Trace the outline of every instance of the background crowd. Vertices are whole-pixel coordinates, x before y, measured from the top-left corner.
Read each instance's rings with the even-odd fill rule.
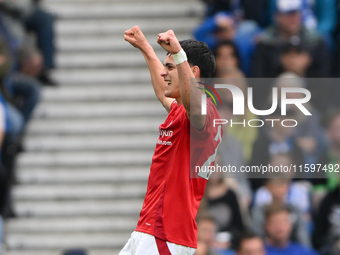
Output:
[[[15,217],[12,207],[10,192],[11,187],[15,181],[13,175],[15,158],[18,153],[23,150],[22,144],[22,140],[25,133],[25,129],[32,113],[39,100],[42,85],[56,86],[56,83],[51,79],[49,71],[54,68],[54,56],[55,52],[54,41],[54,25],[55,17],[51,14],[43,10],[40,6],[39,0],[26,0],[20,1],[4,0],[0,2],[0,144],[1,148],[0,155],[0,240],[2,240],[2,224],[4,218]]]
[[[224,79],[225,83],[232,84],[238,87],[247,95],[247,87],[252,87],[254,92],[254,105],[256,109],[269,109],[272,104],[272,86],[278,88],[280,98],[280,88],[307,88],[312,93],[312,100],[304,105],[313,116],[305,116],[298,107],[291,106],[287,108],[287,115],[282,117],[280,106],[271,114],[270,119],[295,119],[299,124],[295,127],[283,127],[279,122],[259,128],[239,125],[224,125],[224,137],[215,162],[223,166],[256,166],[265,165],[280,166],[321,164],[326,169],[320,173],[305,173],[298,178],[290,173],[279,173],[269,174],[264,178],[250,178],[241,174],[232,176],[227,173],[213,173],[208,182],[206,192],[201,205],[197,219],[198,227],[198,244],[197,255],[218,254],[331,254],[340,254],[340,175],[338,167],[340,160],[340,89],[336,78],[340,76],[340,15],[340,1],[333,0],[206,0],[206,16],[193,33],[196,39],[207,43],[216,56],[216,69],[215,78]],[[246,110],[244,116],[233,116],[233,98],[229,90],[218,92],[222,99],[222,106],[218,106],[221,118],[238,122],[264,118]],[[290,93],[289,98],[300,98],[299,93]]]

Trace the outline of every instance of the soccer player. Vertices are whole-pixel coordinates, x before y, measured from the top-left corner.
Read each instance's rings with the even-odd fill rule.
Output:
[[[205,43],[194,40],[186,40],[179,42],[172,30],[159,34],[157,41],[167,53],[163,65],[157,57],[153,49],[147,41],[139,27],[135,26],[125,32],[124,39],[140,50],[144,57],[149,68],[153,88],[157,97],[169,114],[163,124],[159,126],[160,135],[157,142],[150,170],[147,191],[137,226],[131,237],[119,255],[175,255],[194,254],[197,243],[197,228],[195,220],[200,201],[203,195],[209,174],[198,171],[197,175],[191,174],[196,166],[208,166],[213,165],[219,144],[222,138],[222,126],[213,127],[213,119],[220,119],[219,115],[211,100],[207,100],[206,107],[206,115],[201,115],[201,104],[203,91],[197,88],[199,84],[191,81],[196,78],[207,78],[213,75],[215,68],[215,62],[213,54]]]

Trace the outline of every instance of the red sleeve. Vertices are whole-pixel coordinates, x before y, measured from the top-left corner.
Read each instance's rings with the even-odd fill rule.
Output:
[[[171,103],[170,108],[171,111],[177,104],[177,101],[175,100]]]

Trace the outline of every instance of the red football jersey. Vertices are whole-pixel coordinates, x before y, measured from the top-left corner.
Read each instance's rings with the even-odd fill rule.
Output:
[[[213,128],[213,119],[221,119],[211,100],[207,100],[207,116],[205,126],[203,130],[199,131],[192,126],[187,116],[186,111],[183,105],[178,105],[176,101],[172,103],[170,112],[164,123],[159,126],[159,138],[157,142],[150,170],[147,191],[136,230],[142,232],[147,233],[166,241],[185,246],[197,248],[197,227],[195,219],[201,199],[203,197],[207,179],[199,177],[194,174],[196,166],[213,165],[218,147],[222,138],[222,128],[217,126]]]

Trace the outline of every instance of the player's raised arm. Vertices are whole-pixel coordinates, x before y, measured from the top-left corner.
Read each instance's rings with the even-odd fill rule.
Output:
[[[161,74],[163,70],[163,65],[157,56],[154,50],[150,44],[149,44],[144,35],[138,26],[135,26],[125,32],[124,39],[130,43],[133,46],[139,49],[142,53],[145,59],[149,69],[151,77],[153,88],[158,99],[162,104],[167,111],[169,112],[171,108],[171,104],[175,99],[165,97],[164,93],[166,84]]]
[[[187,115],[192,125],[198,129],[203,129],[206,121],[206,116],[201,114],[201,96],[204,92],[196,87],[199,85],[194,83],[191,84],[190,79],[200,77],[200,70],[198,66],[190,66],[186,58],[185,52],[183,52],[180,44],[173,31],[174,30],[168,30],[167,32],[158,34],[157,42],[161,45],[161,47],[172,55],[175,61],[178,72],[179,84],[180,96],[182,103],[186,110]]]

